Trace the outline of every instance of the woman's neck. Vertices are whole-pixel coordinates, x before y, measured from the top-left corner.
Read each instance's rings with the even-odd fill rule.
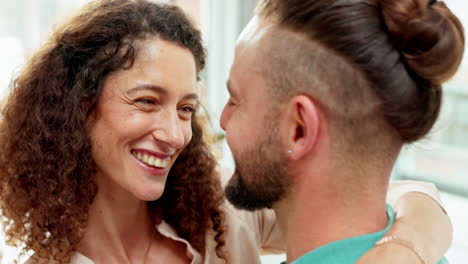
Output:
[[[88,223],[84,236],[78,247],[78,251],[91,259],[96,263],[143,263],[155,229],[155,221],[148,207],[148,202],[139,200],[134,196],[124,190],[117,188],[109,188],[109,185],[99,185],[98,192],[89,210]]]

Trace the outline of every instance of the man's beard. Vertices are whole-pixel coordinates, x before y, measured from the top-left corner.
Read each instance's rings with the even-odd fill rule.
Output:
[[[286,196],[291,184],[291,180],[287,172],[287,162],[288,158],[283,149],[279,138],[272,130],[267,128],[268,133],[261,142],[254,147],[243,152],[235,159],[236,169],[225,189],[225,193],[228,200],[238,209],[245,209],[251,211],[267,208],[272,208],[274,204],[281,200]],[[278,126],[271,126],[268,128],[274,128]]]

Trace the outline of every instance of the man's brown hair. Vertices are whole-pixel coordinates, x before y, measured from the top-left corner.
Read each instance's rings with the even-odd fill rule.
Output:
[[[295,33],[303,39],[282,46],[284,52],[294,54],[294,60],[303,65],[285,65],[283,58],[275,70],[275,63],[269,63],[265,68],[270,79],[276,79],[275,85],[278,90],[288,90],[287,94],[292,95],[299,92],[310,93],[319,83],[326,86],[328,96],[334,97],[334,109],[330,113],[345,113],[342,119],[354,124],[355,128],[362,131],[364,127],[373,128],[360,119],[371,113],[377,114],[399,137],[402,143],[411,143],[425,136],[433,126],[440,112],[442,93],[441,84],[453,76],[460,65],[464,49],[464,36],[462,24],[443,2],[420,0],[304,0],[261,0],[257,8],[258,14],[264,18],[273,18],[279,28]],[[315,82],[297,85],[297,80],[316,78]],[[301,70],[301,75],[289,76],[293,68]],[[273,60],[282,57],[270,55],[267,59]],[[280,42],[286,40],[278,37],[270,40]],[[360,133],[364,137],[370,133]],[[275,53],[282,52],[276,48]],[[293,84],[289,80],[296,80]]]

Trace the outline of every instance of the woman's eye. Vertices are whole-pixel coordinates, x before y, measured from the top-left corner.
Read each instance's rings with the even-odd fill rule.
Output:
[[[190,113],[194,113],[195,112],[195,108],[190,106],[186,106],[182,108],[182,111]]]
[[[193,106],[184,106],[179,108],[180,117],[184,120],[191,120],[193,116],[196,111],[196,108]]]
[[[156,100],[149,98],[139,98],[141,99],[137,99],[136,102],[146,104],[156,104]]]

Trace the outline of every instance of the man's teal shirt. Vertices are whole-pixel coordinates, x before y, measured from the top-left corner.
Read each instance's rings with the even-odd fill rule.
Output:
[[[352,264],[357,262],[361,256],[374,247],[375,243],[383,237],[384,237],[393,224],[395,219],[395,214],[391,206],[387,204],[387,214],[389,218],[387,226],[382,230],[378,232],[350,238],[334,242],[321,247],[310,252],[292,262],[291,264]],[[448,262],[444,259],[438,263],[441,264],[447,264]]]

